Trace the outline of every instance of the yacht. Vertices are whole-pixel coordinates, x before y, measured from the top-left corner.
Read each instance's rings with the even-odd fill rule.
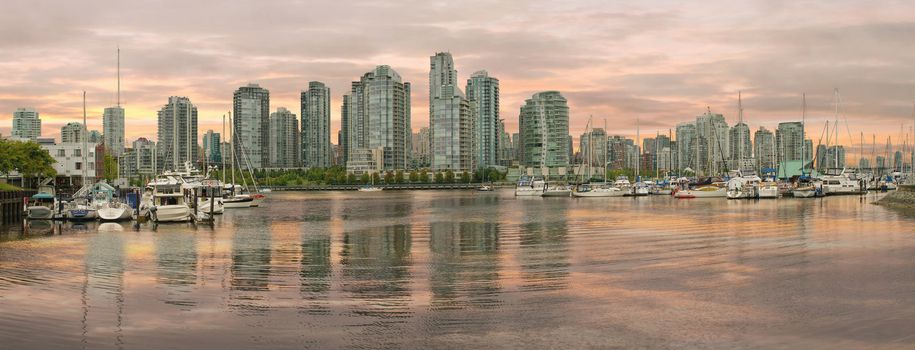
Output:
[[[757,192],[757,198],[763,199],[766,198],[779,198],[779,187],[777,181],[764,181],[759,184]]]
[[[648,196],[651,192],[651,187],[650,183],[643,182],[638,180],[634,185],[630,187],[630,191],[629,196]]]
[[[240,185],[234,184],[225,184],[223,187],[223,197],[222,201],[224,208],[248,208],[253,206],[254,198],[247,194],[242,193],[242,189]]]
[[[205,179],[198,182],[194,186],[190,188],[196,196],[197,202],[197,207],[199,211],[207,213],[219,214],[223,214],[225,206],[224,202],[223,193],[224,186],[219,180]]]
[[[555,184],[546,186],[541,195],[543,197],[570,197],[572,192],[571,186],[563,184]]]
[[[796,186],[791,192],[792,196],[796,198],[810,198],[822,196],[822,183],[809,177],[809,176],[804,175],[799,178]]]
[[[866,192],[865,186],[859,181],[848,174],[843,167],[843,169],[828,169],[824,175],[819,179],[822,183],[822,189],[823,195],[829,196],[832,195],[838,195],[861,194]]]
[[[358,188],[358,191],[363,192],[378,192],[383,190],[383,188],[371,185],[366,185]]]
[[[733,175],[727,182],[727,199],[754,199],[759,197],[759,190],[762,179],[754,172],[750,171],[737,171],[732,174]]]
[[[623,191],[628,194],[632,192],[632,186],[628,178],[628,176],[618,176],[615,181],[613,185],[613,187],[615,187]]]
[[[77,221],[89,221],[96,220],[98,216],[96,208],[92,204],[90,198],[82,196],[74,197],[68,204],[64,215],[68,220]]]
[[[32,220],[39,219],[53,219],[58,204],[55,195],[54,187],[48,186],[40,186],[38,193],[30,197],[26,205],[26,218]]]
[[[541,196],[545,188],[546,184],[542,178],[534,177],[522,176],[519,180],[515,190],[515,196]]]
[[[163,175],[158,177],[153,181],[148,184],[144,196],[144,205],[148,212],[149,217],[155,222],[184,222],[192,219],[192,213],[190,208],[185,200],[181,185],[182,181],[177,177],[170,175]]]
[[[92,204],[96,209],[98,216],[101,221],[117,221],[128,220],[132,218],[132,210],[128,205],[117,200],[115,196],[115,188],[104,182],[98,182],[91,188],[92,198]]]
[[[572,197],[621,197],[625,195],[625,192],[620,189],[605,183],[590,183],[578,185],[572,193]]]
[[[698,187],[694,189],[689,189],[678,191],[674,194],[675,198],[683,199],[702,198],[727,198],[727,187],[725,183],[717,182],[711,184]]]

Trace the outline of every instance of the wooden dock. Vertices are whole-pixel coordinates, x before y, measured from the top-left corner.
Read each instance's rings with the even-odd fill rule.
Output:
[[[23,190],[19,191],[0,191],[0,223],[4,224],[8,224],[21,222],[25,216],[24,209],[24,198],[29,197],[35,194],[35,190]]]

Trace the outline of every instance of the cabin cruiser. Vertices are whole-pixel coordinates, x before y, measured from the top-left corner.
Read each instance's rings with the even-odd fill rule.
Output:
[[[519,180],[515,190],[515,196],[541,196],[545,188],[546,184],[542,178],[536,177],[522,176]]]
[[[383,190],[383,188],[375,186],[367,185],[358,188],[357,190],[363,192],[378,192]],[[251,206],[255,206],[257,205],[253,205]]]
[[[779,187],[777,181],[771,180],[760,182],[757,188],[757,198],[763,199],[766,198],[779,198]]]
[[[762,179],[754,172],[750,171],[748,172],[736,171],[733,175],[727,182],[727,199],[754,199],[759,197],[759,190]]]
[[[700,186],[694,189],[689,189],[677,191],[674,195],[675,198],[685,199],[700,198],[727,198],[727,188],[726,183],[716,182],[709,185]]]
[[[185,200],[181,185],[182,181],[178,177],[171,175],[161,175],[147,185],[144,195],[143,203],[141,207],[154,222],[184,222],[192,219],[192,213],[190,208]]]
[[[618,188],[611,186],[606,183],[590,183],[578,185],[572,193],[572,197],[620,197],[625,195],[625,192]]]
[[[31,220],[52,219],[55,217],[54,213],[58,205],[55,193],[54,188],[49,186],[40,186],[38,193],[30,197],[26,205],[26,217]]]
[[[570,197],[572,192],[571,186],[563,184],[556,184],[552,185],[549,185],[543,190],[542,197]]]
[[[627,176],[622,175],[617,177],[613,185],[613,187],[615,187],[623,191],[629,195],[632,191],[632,185],[629,180]]]
[[[837,195],[860,194],[867,192],[862,182],[849,175],[844,169],[828,169],[824,175],[819,179],[822,183],[822,191],[824,195]]]
[[[187,190],[187,196],[186,201],[193,204],[196,197],[196,207],[200,212],[218,214],[224,214],[224,199],[222,194],[224,186],[220,181],[211,179],[202,179],[192,182],[185,182],[181,187]]]
[[[652,190],[652,186],[650,182],[637,181],[634,186],[630,186],[630,190],[629,195],[632,196],[648,196]]]

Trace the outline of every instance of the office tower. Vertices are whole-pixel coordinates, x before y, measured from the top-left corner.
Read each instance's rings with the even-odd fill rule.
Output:
[[[591,165],[590,175],[599,174],[601,169],[605,166],[604,162],[609,162],[609,158],[607,154],[608,146],[607,142],[608,138],[604,128],[594,128],[589,132],[581,133],[579,140],[579,144],[581,156],[581,162]]]
[[[431,151],[430,148],[431,146],[430,131],[428,127],[423,127],[418,132],[413,134],[412,143],[413,165],[417,168],[421,168],[430,166]]]
[[[478,166],[484,168],[500,164],[500,160],[506,158],[499,154],[500,150],[501,133],[500,126],[504,131],[504,125],[500,118],[499,110],[500,102],[499,79],[489,76],[487,71],[483,70],[473,73],[467,81],[466,88],[467,98],[470,102],[475,118],[475,145],[477,149],[475,158]]]
[[[498,150],[498,157],[499,159],[498,164],[502,166],[511,166],[512,162],[514,159],[514,151],[510,135],[505,130],[504,120],[500,120],[497,124],[497,133],[499,136],[497,144]]]
[[[269,120],[270,138],[268,142],[268,149],[271,167],[280,168],[290,168],[298,166],[301,153],[299,146],[305,142],[300,142],[299,138],[301,134],[296,116],[284,107],[279,107],[276,112],[270,114]]]
[[[103,114],[103,141],[107,152],[115,157],[119,157],[124,150],[125,136],[125,111],[121,106],[105,108]]]
[[[676,126],[676,136],[678,147],[677,151],[679,160],[678,169],[681,170],[688,168],[692,169],[693,174],[697,171],[698,165],[698,143],[696,127],[695,123],[681,123]]]
[[[772,131],[768,130],[764,127],[760,127],[754,134],[754,145],[753,154],[758,165],[756,166],[760,169],[768,168],[771,169],[776,169],[777,167],[776,144],[775,137]]]
[[[301,91],[301,137],[302,165],[307,168],[314,167],[328,167],[332,165],[333,153],[331,148],[330,99],[330,89],[321,82],[314,81],[309,82],[308,91]]]
[[[451,170],[457,172],[470,172],[475,170],[475,117],[471,108],[471,104],[457,85],[457,74],[450,53],[438,53],[430,58],[430,71],[429,75],[430,87],[430,123],[431,155],[431,166],[433,170],[440,171]]]
[[[61,143],[75,143],[82,142],[84,136],[88,138],[88,133],[82,123],[76,122],[70,122],[61,128]]]
[[[840,145],[828,147],[825,153],[825,161],[826,169],[840,169],[845,168],[846,160],[846,154],[844,146]],[[897,168],[901,167],[902,156],[901,152],[897,152],[898,161]]]
[[[233,131],[232,135],[240,164],[256,169],[268,166],[270,162],[269,155],[270,126],[269,119],[269,91],[256,84],[249,84],[237,89],[233,96]]]
[[[159,170],[158,166],[157,147],[156,143],[150,140],[141,137],[133,142],[131,149],[123,154],[120,161],[121,167],[120,172],[122,177],[131,178],[139,177],[142,178],[150,178],[156,176]]]
[[[360,169],[350,169],[351,156],[358,151],[361,156],[381,157],[380,161],[372,164],[381,164],[381,170],[389,170],[406,169],[410,163],[411,143],[410,92],[411,86],[409,82],[403,82],[399,74],[386,65],[381,65],[362,76],[360,80],[352,83],[351,94],[344,96],[343,114],[345,134],[347,167],[350,172],[365,171]],[[376,150],[368,153],[364,150]],[[360,159],[360,164],[366,163]]]
[[[723,172],[726,168],[726,161],[730,159],[729,134],[729,128],[722,114],[712,113],[709,109],[706,113],[696,118],[696,127],[699,151],[695,170],[701,174],[710,175],[714,175]]]
[[[747,124],[740,121],[731,128],[729,132],[730,159],[736,161],[734,164],[740,164],[740,161],[753,158],[751,138],[750,137],[750,130]]]
[[[203,137],[203,143],[204,157],[209,165],[219,165],[222,161],[221,138],[221,134],[213,131],[214,130],[207,130]]]
[[[800,122],[781,122],[776,130],[776,148],[777,160],[779,165],[787,161],[801,160],[806,158],[807,162],[812,162],[811,157],[807,157],[804,153],[806,147],[808,155],[812,154],[812,150],[805,146],[805,137],[803,124]]]
[[[519,117],[519,127],[523,151],[523,166],[538,168],[565,167],[569,166],[569,109],[566,99],[557,91],[537,92],[521,106]]]
[[[35,140],[41,136],[41,122],[38,111],[33,108],[17,108],[13,115],[11,134],[11,136],[24,139]]]
[[[160,170],[167,169],[177,170],[184,166],[184,162],[195,162],[198,158],[198,122],[197,107],[193,105],[189,98],[185,97],[171,96],[167,104],[158,111],[158,116],[157,160]]]

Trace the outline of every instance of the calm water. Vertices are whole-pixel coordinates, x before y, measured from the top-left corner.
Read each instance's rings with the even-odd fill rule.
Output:
[[[0,227],[0,348],[174,349],[377,348],[862,348],[913,348],[915,337],[915,216],[862,202],[859,197],[767,201],[675,200],[669,197],[588,199],[514,198],[510,192],[391,192],[377,193],[274,193],[263,208],[229,210],[213,227],[184,224],[135,227],[131,224],[33,225],[26,234],[17,227]]]

